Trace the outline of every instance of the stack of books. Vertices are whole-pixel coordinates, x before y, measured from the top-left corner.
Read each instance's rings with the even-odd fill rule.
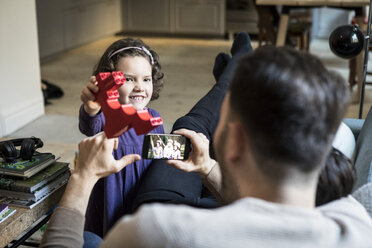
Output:
[[[16,211],[15,209],[12,209],[7,206],[9,205],[4,204],[0,204],[0,223],[4,221]]]
[[[9,163],[4,161],[0,163],[0,203],[12,206],[31,208],[35,206],[44,199],[67,183],[70,173],[68,163],[59,162],[52,153],[40,153],[36,152],[31,160],[24,160],[18,159],[15,161]]]

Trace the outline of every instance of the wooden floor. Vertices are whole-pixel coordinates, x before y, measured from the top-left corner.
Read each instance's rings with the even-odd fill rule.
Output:
[[[159,111],[166,123],[172,123],[180,116],[186,113],[193,105],[199,99],[209,90],[214,83],[212,71],[215,56],[220,51],[228,53],[231,45],[230,41],[222,40],[167,38],[147,38],[142,39],[158,52],[165,76],[165,84],[159,99],[151,103],[150,106]],[[86,45],[55,57],[49,60],[41,65],[41,77],[59,86],[64,90],[65,94],[63,98],[52,101],[53,104],[45,107],[46,114],[52,114],[72,116],[77,116],[79,107],[81,103],[79,96],[82,89],[92,72],[93,67],[107,46],[121,37],[116,36],[100,40]],[[327,40],[314,40],[311,44],[311,52],[321,58],[327,67],[340,73],[346,80],[348,77],[348,62],[333,55],[329,49]],[[347,113],[346,117],[355,118],[358,116],[359,106],[356,95],[357,88],[353,87],[353,100]],[[368,111],[372,102],[372,86],[367,86],[364,113]],[[253,42],[253,46],[257,47],[257,42]]]

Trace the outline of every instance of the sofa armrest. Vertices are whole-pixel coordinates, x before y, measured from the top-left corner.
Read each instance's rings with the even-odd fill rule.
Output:
[[[360,120],[351,120],[356,125],[360,125],[360,123],[364,123],[358,135],[356,142],[355,165],[356,179],[353,190],[353,192],[371,180],[371,176],[370,173],[372,172],[371,168],[372,154],[372,107],[371,107],[364,121]]]

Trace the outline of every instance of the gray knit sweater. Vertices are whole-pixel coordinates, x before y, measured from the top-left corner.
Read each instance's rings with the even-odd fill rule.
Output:
[[[306,209],[273,203],[254,198],[245,198],[227,206],[213,210],[197,209],[186,206],[178,206],[155,204],[142,207],[135,215],[125,217],[116,224],[106,237],[101,247],[225,247],[319,247],[372,247],[372,220],[362,205],[351,196],[330,203],[315,209]],[[49,224],[48,231],[44,236],[43,247],[81,247],[84,217],[71,209],[59,207],[55,210],[54,217]]]

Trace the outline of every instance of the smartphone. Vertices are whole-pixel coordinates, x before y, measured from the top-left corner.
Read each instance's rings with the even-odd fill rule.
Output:
[[[184,136],[180,135],[168,134],[148,134],[144,136],[144,139],[142,153],[142,158],[147,159],[169,159],[186,160],[190,152],[190,140]]]

